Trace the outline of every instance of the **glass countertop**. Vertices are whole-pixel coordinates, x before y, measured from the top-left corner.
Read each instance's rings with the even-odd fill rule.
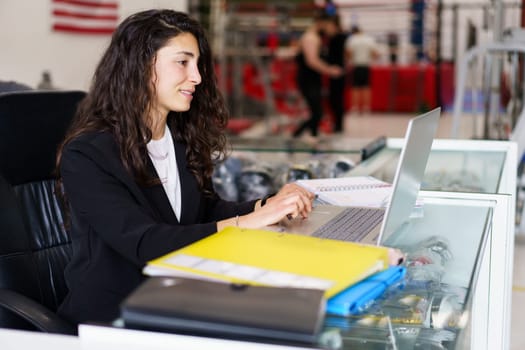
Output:
[[[263,167],[276,169],[285,168],[308,168],[312,177],[328,177],[370,175],[387,182],[392,182],[399,158],[402,139],[388,139],[393,141],[369,158],[362,161],[363,149],[379,139],[352,139],[342,136],[333,136],[321,138],[314,146],[298,139],[293,139],[276,136],[262,138],[252,138],[230,137],[234,156],[239,156]],[[453,149],[433,148],[430,154],[421,190],[481,193],[498,193],[506,158],[506,150],[499,148],[491,149],[489,144],[475,144],[476,140],[467,144],[467,148],[463,149],[460,141]],[[352,168],[346,171],[340,169],[332,169],[347,164]]]
[[[344,139],[337,138],[323,139],[321,143],[313,147],[300,140],[290,139],[284,139],[280,137],[266,137],[261,139],[237,138],[231,138],[232,149],[226,160],[217,166],[214,175],[214,183],[216,190],[222,198],[233,201],[260,198],[268,194],[276,192],[286,183],[301,179],[310,178],[338,177],[342,174],[353,168],[362,160],[362,149],[371,140],[354,140],[350,142]],[[249,191],[244,191],[244,187],[249,187]],[[244,185],[247,180],[249,184]]]
[[[445,191],[481,193],[497,193],[501,180],[506,155],[504,151],[445,150],[432,150],[430,154],[421,188],[422,190]],[[387,182],[392,182],[397,166],[401,149],[385,148],[380,153],[351,170],[347,175],[371,175]]]
[[[446,198],[424,198],[423,214],[414,216],[404,227],[386,241],[386,245],[398,247],[407,253],[407,277],[403,284],[399,284],[389,288],[382,298],[370,305],[363,314],[349,317],[327,316],[319,342],[322,348],[355,349],[456,349],[460,334],[467,326],[469,322],[471,293],[477,276],[480,260],[488,234],[494,201],[488,200],[471,200]]]

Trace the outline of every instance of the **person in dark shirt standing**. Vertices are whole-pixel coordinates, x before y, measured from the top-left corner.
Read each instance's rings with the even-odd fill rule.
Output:
[[[315,17],[314,23],[305,31],[299,40],[299,50],[296,58],[297,64],[297,85],[309,108],[310,116],[307,120],[300,124],[293,134],[294,138],[300,136],[306,129],[310,129],[311,135],[317,138],[319,123],[323,115],[322,100],[322,74],[332,77],[338,77],[342,75],[343,70],[340,66],[329,64],[321,58],[321,52],[323,35],[330,37],[337,33],[337,22],[336,17],[327,15],[324,11]]]
[[[341,76],[335,77],[331,77],[329,83],[329,102],[334,118],[333,133],[343,133],[344,103],[344,98],[346,79],[346,74],[342,74]],[[331,37],[328,44],[327,61],[330,64],[339,66],[344,70],[345,64],[345,44],[348,34],[341,29],[339,17],[335,17],[338,30],[338,32]]]

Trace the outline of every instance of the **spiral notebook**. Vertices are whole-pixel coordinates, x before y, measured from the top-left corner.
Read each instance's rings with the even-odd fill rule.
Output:
[[[354,176],[356,177],[332,178],[328,178],[304,180],[298,180],[297,184],[316,194],[318,203],[327,204],[342,206],[353,206],[382,208],[386,206],[392,192],[392,185],[371,176]]]

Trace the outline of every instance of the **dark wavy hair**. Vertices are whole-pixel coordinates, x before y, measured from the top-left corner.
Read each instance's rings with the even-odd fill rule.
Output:
[[[126,169],[133,175],[137,182],[143,185],[150,185],[156,182],[147,173],[147,150],[146,145],[151,139],[152,133],[148,125],[148,113],[155,99],[156,93],[152,78],[157,51],[167,44],[169,40],[182,33],[190,33],[196,38],[200,52],[198,67],[202,81],[196,88],[190,108],[187,112],[169,112],[168,123],[175,140],[186,144],[186,156],[189,170],[193,173],[202,189],[208,192],[215,161],[223,159],[226,153],[227,139],[224,132],[229,115],[223,99],[218,89],[211,50],[204,31],[200,24],[185,13],[164,9],[155,9],[133,14],[122,22],[113,34],[110,44],[98,64],[88,93],[85,99],[80,103],[72,125],[58,151],[57,158],[57,170],[59,172],[62,150],[69,142],[86,132],[103,131],[112,133],[119,147],[121,160]]]

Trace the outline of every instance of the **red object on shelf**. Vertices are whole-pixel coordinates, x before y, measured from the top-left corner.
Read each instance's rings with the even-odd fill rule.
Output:
[[[371,70],[371,82],[372,96],[371,107],[373,111],[390,112],[414,112],[419,110],[423,107],[432,108],[436,107],[435,78],[435,66],[430,64],[423,65],[395,66],[374,66]]]
[[[423,109],[435,108],[437,104],[436,90],[436,66],[432,64],[415,64],[413,65],[379,65],[371,67],[371,109],[375,112],[417,112]],[[270,64],[270,73],[271,88],[274,95],[274,105],[277,112],[294,117],[306,115],[304,103],[300,104],[296,100],[301,98],[295,79],[296,71],[295,60],[274,58]],[[243,95],[261,102],[266,97],[260,74],[254,65],[245,64],[242,69]],[[444,107],[451,104],[454,96],[454,66],[449,63],[443,63],[440,70],[442,103]],[[350,78],[345,93],[345,109],[350,110],[352,105],[351,96],[351,82]],[[231,78],[229,75],[227,83],[228,89],[231,93]],[[328,107],[327,114],[331,114]],[[326,125],[321,127],[329,129]]]

